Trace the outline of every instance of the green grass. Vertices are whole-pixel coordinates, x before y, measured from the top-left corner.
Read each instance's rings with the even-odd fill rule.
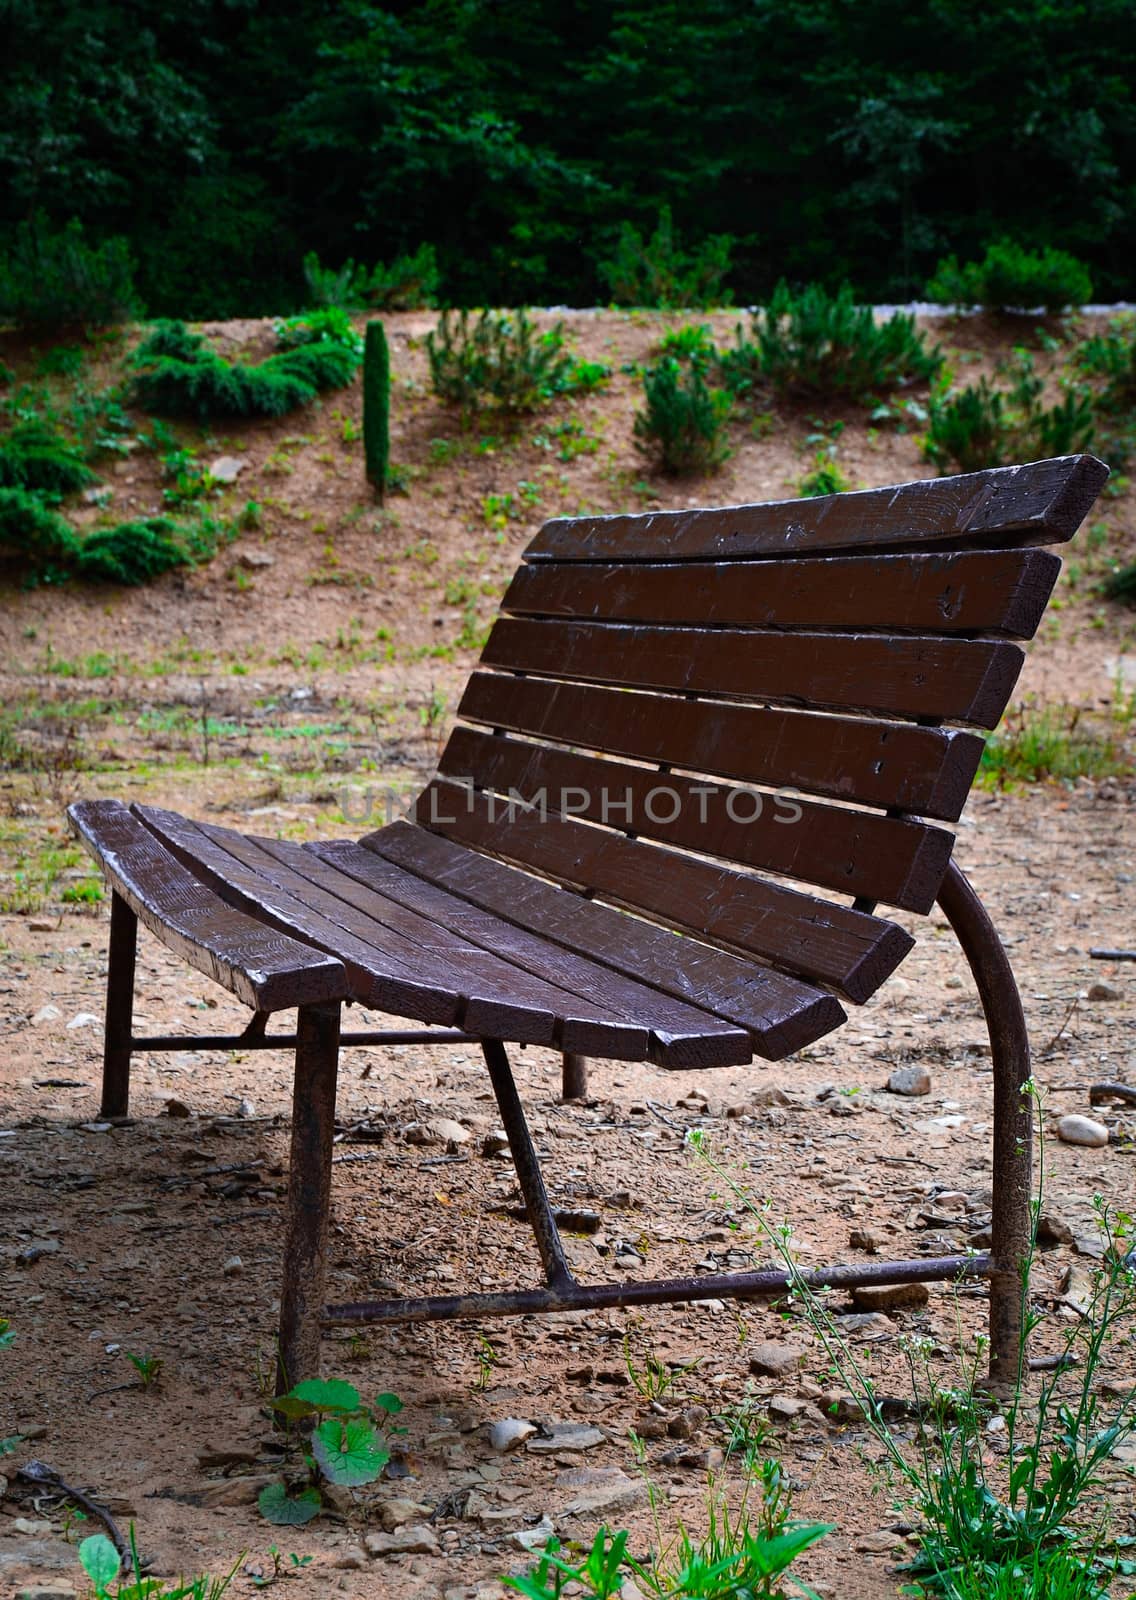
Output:
[[[1104,720],[1087,715],[1078,707],[1041,708],[1023,707],[1010,712],[985,747],[976,781],[979,787],[996,790],[1038,782],[1069,782],[1081,778],[1131,777],[1136,771],[1136,749],[1133,738],[1133,703],[1118,700],[1111,715]]]

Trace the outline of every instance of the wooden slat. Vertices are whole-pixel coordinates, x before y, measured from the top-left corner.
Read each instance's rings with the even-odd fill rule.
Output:
[[[218,982],[254,1010],[269,1011],[345,998],[350,990],[342,962],[230,907],[183,867],[129,811],[116,801],[88,801],[72,804],[67,813],[74,830],[101,865],[111,885],[148,930],[190,965]]]
[[[481,794],[438,779],[424,790],[415,810],[419,824],[463,844],[541,872],[562,883],[577,886],[664,923],[756,955],[785,972],[829,984],[854,1001],[863,1002],[891,975],[915,942],[897,925],[731,869],[552,814],[544,819]]]
[[[756,632],[506,618],[496,622],[482,655],[481,664],[567,679],[731,697],[769,699],[793,705],[860,711],[892,717],[954,721],[994,728],[1004,710],[1025,658],[1019,645],[1004,642],[799,632]]]
[[[1024,639],[1034,635],[1062,563],[1049,551],[1032,549],[776,560],[669,563],[618,563],[538,562],[519,568],[501,604],[510,613],[647,623],[905,631],[939,634],[985,634]]]
[[[771,502],[728,508],[552,520],[543,527],[525,553],[526,560],[617,561],[735,559],[751,556],[792,556],[853,549],[869,550],[901,546],[956,548],[971,545],[1053,544],[1071,539],[1108,477],[1108,467],[1090,455],[1079,455],[866,491],[785,502]]]
[[[273,926],[296,932],[342,959],[352,986],[352,998],[367,1005],[426,1022],[459,1027],[488,1036],[545,1044],[554,1043],[556,1017],[549,1006],[520,1001],[484,977],[473,960],[461,970],[404,941],[381,924],[355,915],[331,896],[306,895],[304,901],[280,888],[179,814],[148,807],[137,807],[138,815],[162,842],[229,901]]]
[[[844,1011],[831,995],[753,962],[629,916],[406,823],[395,823],[361,841],[369,850],[570,951],[578,951],[665,994],[678,997],[731,1019],[752,1033],[755,1050],[767,1059],[780,1059],[829,1032],[844,1020]]]
[[[463,899],[359,845],[343,840],[313,843],[300,850],[288,845],[287,850],[308,858],[312,866],[334,871],[432,918],[441,927],[453,930],[473,943],[492,950],[508,962],[572,992],[564,997],[568,1009],[573,997],[591,997],[592,1004],[584,1008],[590,1015],[599,1004],[606,1012],[620,1016],[640,1037],[637,1055],[625,1054],[624,1059],[648,1058],[672,1068],[743,1064],[751,1058],[750,1039],[743,1029],[651,989]],[[604,1045],[596,1044],[591,1053],[611,1054]]]
[[[469,680],[457,714],[468,720],[577,746],[773,787],[794,787],[805,792],[954,821],[962,812],[985,742],[972,733],[727,703],[708,705],[680,697],[476,671]]]
[[[451,779],[546,805],[549,810],[582,818],[727,861],[770,871],[844,893],[927,913],[933,906],[950,858],[954,837],[947,831],[910,820],[709,782],[460,727],[453,732],[439,764],[439,773]]]

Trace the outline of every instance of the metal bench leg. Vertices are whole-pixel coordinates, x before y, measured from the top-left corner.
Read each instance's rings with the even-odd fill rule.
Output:
[[[287,1224],[281,1299],[277,1393],[283,1393],[299,1381],[318,1376],[320,1359],[320,1320],[326,1286],[328,1228],[341,1008],[338,1002],[298,1008]]]
[[[1032,1102],[1026,1087],[1031,1072],[1029,1040],[1021,1000],[1009,960],[986,909],[959,867],[952,861],[939,895],[939,904],[955,932],[975,978],[989,1031],[994,1079],[993,1204],[990,1270],[990,1341],[989,1382],[992,1389],[1009,1390],[1016,1386],[1024,1369],[1023,1333],[1031,1236]]]
[[[586,1098],[588,1090],[588,1064],[587,1057],[577,1054],[565,1053],[562,1058],[562,1099],[566,1101]]]
[[[116,892],[112,892],[105,1016],[102,1088],[99,1117],[106,1120],[119,1120],[128,1116],[132,1031],[132,1016],[137,936],[137,917],[123,898]]]

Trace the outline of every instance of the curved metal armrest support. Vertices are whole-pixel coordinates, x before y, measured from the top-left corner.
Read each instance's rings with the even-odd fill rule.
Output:
[[[1027,1086],[1031,1071],[1029,1040],[1020,996],[1009,959],[985,907],[961,869],[952,860],[937,899],[955,933],[975,979],[990,1037],[994,1083],[993,1187],[990,1287],[990,1386],[1009,1389],[1017,1384],[1026,1358],[1022,1347],[1031,1233],[1032,1103]]]

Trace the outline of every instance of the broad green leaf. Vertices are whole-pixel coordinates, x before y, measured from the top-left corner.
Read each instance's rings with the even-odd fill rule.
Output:
[[[317,1428],[312,1437],[312,1450],[326,1476],[334,1483],[346,1486],[358,1486],[376,1480],[389,1460],[389,1452],[371,1424],[361,1419],[348,1420],[330,1419]]]
[[[303,1381],[295,1385],[285,1397],[304,1402],[315,1410],[357,1412],[361,1406],[361,1398],[358,1392],[351,1384],[339,1379],[321,1380],[314,1379]]]
[[[395,1416],[403,1410],[403,1403],[397,1396],[391,1393],[386,1392],[375,1395],[375,1407],[391,1416]]]
[[[317,1516],[322,1506],[322,1501],[318,1489],[310,1486],[295,1497],[289,1496],[283,1482],[277,1481],[263,1489],[258,1498],[258,1506],[263,1516],[273,1525],[286,1526],[299,1526],[307,1523]]]
[[[98,1592],[102,1594],[117,1576],[121,1566],[121,1559],[115,1546],[106,1535],[100,1533],[84,1539],[78,1547],[78,1557],[84,1570]]]
[[[0,1438],[0,1458],[13,1452],[18,1447],[24,1436],[18,1433],[13,1435]]]

